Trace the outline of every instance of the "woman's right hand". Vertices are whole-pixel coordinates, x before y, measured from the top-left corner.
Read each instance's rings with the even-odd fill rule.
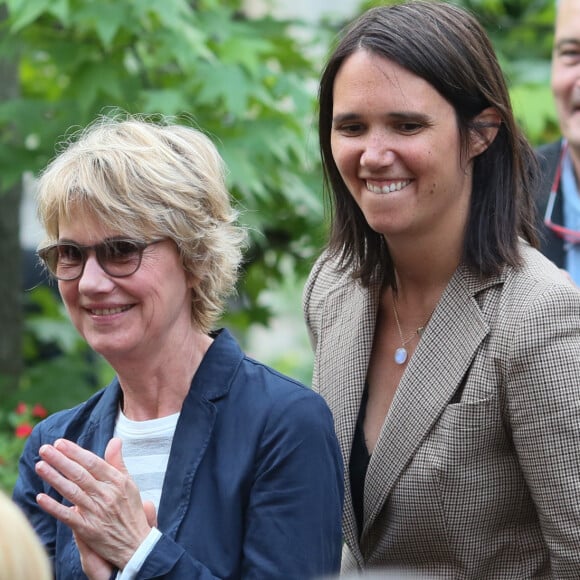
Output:
[[[43,444],[39,451],[41,459],[36,465],[36,473],[73,506],[66,506],[45,493],[39,493],[36,498],[38,505],[48,513],[71,528],[77,538],[81,540],[104,561],[122,571],[151,530],[150,520],[155,518],[150,512],[156,512],[152,504],[146,508],[142,502],[139,490],[126,470],[122,457],[120,439],[114,437],[106,447],[104,459],[70,441],[59,439],[53,445]],[[102,572],[100,564],[96,569]],[[94,564],[95,560],[91,557],[90,562]]]

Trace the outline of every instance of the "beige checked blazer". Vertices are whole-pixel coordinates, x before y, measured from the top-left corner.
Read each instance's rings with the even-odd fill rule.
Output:
[[[506,268],[500,276],[481,280],[461,266],[449,283],[402,378],[369,464],[365,485],[364,502],[365,524],[359,544],[349,485],[348,468],[350,451],[371,349],[380,287],[363,288],[322,256],[312,270],[304,292],[304,313],[315,351],[313,387],[323,395],[332,410],[344,460],[346,493],[343,526],[345,544],[342,572],[362,568],[383,567],[412,568],[435,578],[512,580],[550,578],[580,578],[580,292],[540,253],[522,242],[523,268]]]

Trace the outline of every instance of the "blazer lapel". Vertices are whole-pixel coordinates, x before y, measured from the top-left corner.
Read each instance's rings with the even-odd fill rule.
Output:
[[[176,428],[159,508],[159,529],[174,539],[190,504],[194,479],[207,449],[214,430],[218,413],[217,401],[221,399],[225,401],[238,368],[244,354],[228,331],[224,329],[217,333],[212,344],[203,359],[193,378],[190,390],[184,401]]]
[[[179,420],[175,432],[168,469],[166,475],[158,513],[159,529],[174,539],[184,516],[191,497],[191,492],[195,475],[209,443],[216,419],[216,409],[214,404],[208,401],[204,401],[197,397],[195,393],[190,392],[184,402]],[[180,486],[174,483],[180,481]]]
[[[489,328],[473,296],[474,290],[467,287],[466,280],[473,278],[460,269],[455,274],[444,293],[401,380],[370,461],[365,486],[365,526],[360,543],[367,554],[373,549],[369,544],[369,532],[399,477],[423,440],[431,429],[461,383],[478,346],[488,333]]]
[[[349,461],[355,427],[366,378],[368,364],[371,352],[380,290],[380,284],[373,285],[370,289],[366,289],[355,283],[346,283],[331,293],[325,302],[319,341],[317,351],[317,369],[320,392],[332,410],[345,468],[345,495],[343,525],[343,532],[346,542],[357,560],[362,565],[362,556],[358,544],[358,531],[351,498],[349,481]]]

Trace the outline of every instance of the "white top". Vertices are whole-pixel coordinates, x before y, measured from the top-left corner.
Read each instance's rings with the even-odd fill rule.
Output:
[[[114,436],[122,440],[122,453],[125,466],[141,492],[142,501],[151,500],[158,512],[163,484],[174,434],[179,416],[179,412],[163,418],[141,421],[135,421],[128,419],[119,409],[114,432]],[[152,528],[150,533],[130,559],[125,568],[117,573],[117,580],[133,580],[136,576],[147,557],[161,536],[161,532],[156,528]]]

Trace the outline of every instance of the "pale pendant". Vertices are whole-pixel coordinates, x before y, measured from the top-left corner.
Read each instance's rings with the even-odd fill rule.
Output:
[[[396,364],[401,365],[405,363],[408,357],[408,351],[403,347],[399,347],[401,348],[396,349],[394,356],[394,360]]]

